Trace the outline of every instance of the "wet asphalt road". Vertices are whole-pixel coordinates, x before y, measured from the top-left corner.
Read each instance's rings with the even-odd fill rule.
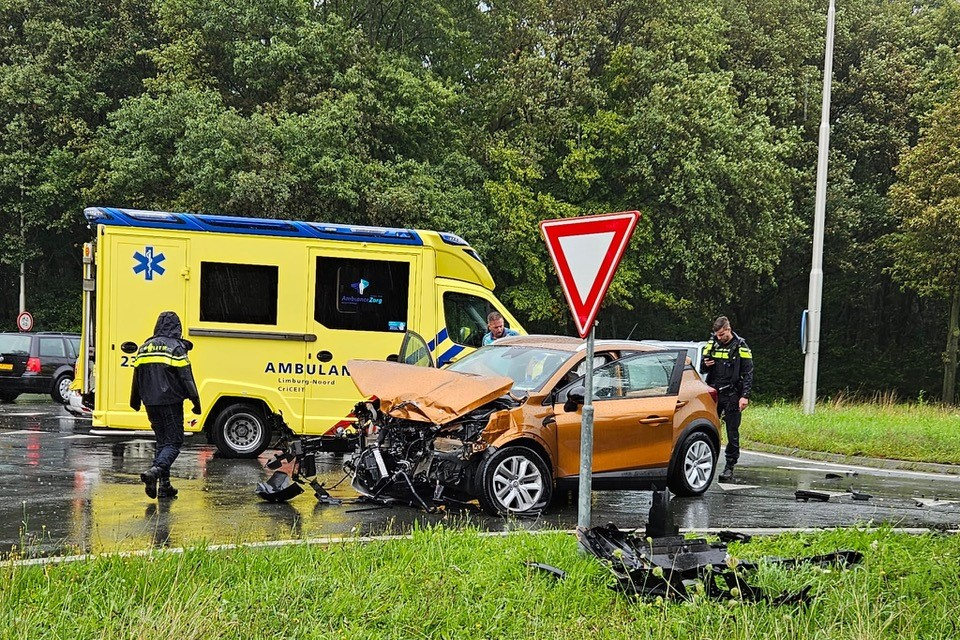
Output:
[[[270,476],[261,461],[220,459],[201,435],[190,436],[173,470],[173,483],[180,491],[179,498],[157,502],[144,495],[138,473],[150,466],[153,455],[152,433],[131,432],[107,436],[91,433],[89,421],[77,420],[42,396],[23,396],[14,404],[0,405],[0,554],[45,555],[144,549],[154,546],[182,546],[405,532],[416,522],[475,526],[485,530],[574,528],[577,521],[576,495],[565,507],[554,507],[536,520],[505,520],[474,512],[427,514],[408,507],[382,507],[351,503],[356,496],[346,480],[330,492],[346,501],[340,506],[319,503],[309,490],[285,505],[261,502],[254,494],[256,483]],[[713,485],[702,498],[673,499],[674,521],[683,530],[731,529],[736,530],[775,527],[826,527],[887,523],[902,527],[957,528],[960,523],[960,477],[858,468],[745,452],[737,469],[736,485]],[[644,491],[594,492],[593,524],[615,523],[623,529],[645,527],[652,494]],[[341,457],[328,455],[318,478],[330,488],[343,478]],[[794,496],[798,488],[830,493],[829,502],[799,501]],[[867,500],[853,500],[852,490],[873,496]]]

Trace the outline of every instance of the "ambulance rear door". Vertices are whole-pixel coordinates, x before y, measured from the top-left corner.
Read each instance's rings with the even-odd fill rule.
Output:
[[[110,279],[106,290],[101,289],[98,296],[99,318],[108,318],[109,328],[98,331],[96,337],[96,359],[98,372],[96,405],[98,409],[107,411],[103,422],[110,427],[148,426],[144,412],[134,413],[129,405],[134,355],[120,350],[126,341],[138,346],[151,336],[160,312],[170,310],[177,312],[183,322],[187,303],[188,240],[137,234],[109,235],[101,239],[109,242],[109,263],[99,263],[98,274]]]

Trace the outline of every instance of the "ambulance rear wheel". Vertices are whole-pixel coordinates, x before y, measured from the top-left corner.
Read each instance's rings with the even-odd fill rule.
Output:
[[[267,424],[263,411],[257,406],[246,403],[237,403],[229,406],[219,414],[212,428],[212,436],[220,454],[225,457],[232,458],[255,458],[267,448],[270,438],[270,429]]]

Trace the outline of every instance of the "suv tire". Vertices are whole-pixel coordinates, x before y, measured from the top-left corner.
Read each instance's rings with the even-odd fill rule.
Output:
[[[709,436],[705,433],[698,431],[686,436],[676,449],[668,480],[669,489],[677,496],[697,496],[703,494],[712,482],[717,466],[718,452]]]
[[[537,453],[531,449],[523,446],[508,446],[500,449],[484,461],[479,468],[479,500],[482,507],[491,515],[523,515],[540,512],[551,502],[553,490],[553,478],[549,467]]]

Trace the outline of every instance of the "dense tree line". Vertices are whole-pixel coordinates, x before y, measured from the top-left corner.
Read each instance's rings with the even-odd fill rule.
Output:
[[[502,298],[532,331],[571,332],[572,326],[537,228],[542,219],[639,208],[644,216],[600,315],[599,336],[704,339],[712,316],[725,312],[750,341],[758,362],[758,390],[769,397],[799,396],[804,362],[799,347],[799,319],[807,297],[827,1],[790,0],[577,0],[538,1],[390,0],[99,0],[0,0],[0,319],[10,329],[17,311],[19,264],[27,264],[28,306],[44,330],[79,327],[80,246],[90,235],[80,211],[91,204],[450,230],[467,238],[488,261]],[[953,395],[960,302],[960,119],[960,1],[838,0],[820,370],[820,392],[893,390],[906,397]]]

